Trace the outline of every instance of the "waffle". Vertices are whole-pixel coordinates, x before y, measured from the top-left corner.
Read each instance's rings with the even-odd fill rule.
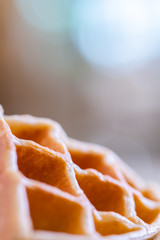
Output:
[[[0,239],[7,240],[104,240],[126,240],[130,239],[134,240],[151,239],[158,234],[160,227],[160,204],[159,187],[154,184],[147,184],[140,178],[115,154],[111,151],[103,147],[97,145],[82,142],[69,138],[58,123],[47,119],[24,115],[3,116],[3,111],[0,109]]]

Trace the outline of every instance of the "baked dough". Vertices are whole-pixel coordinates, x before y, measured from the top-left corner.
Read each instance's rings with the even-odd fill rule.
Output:
[[[1,108],[0,113],[0,239],[7,240],[103,240],[139,240],[153,238],[160,230],[160,194],[159,186],[152,184],[147,184],[114,153],[110,150],[98,145],[82,142],[69,138],[59,124],[51,120],[43,118],[39,118],[27,115],[22,115],[4,116]]]

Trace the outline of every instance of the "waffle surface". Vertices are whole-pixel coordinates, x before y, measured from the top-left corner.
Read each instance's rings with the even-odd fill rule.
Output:
[[[3,111],[0,109],[0,239],[7,240],[83,240],[121,240],[134,239],[138,240],[147,239],[152,239],[156,236],[160,229],[160,204],[159,187],[151,184],[147,184],[141,179],[111,151],[103,147],[74,140],[68,137],[58,123],[47,119],[24,115],[3,116]]]

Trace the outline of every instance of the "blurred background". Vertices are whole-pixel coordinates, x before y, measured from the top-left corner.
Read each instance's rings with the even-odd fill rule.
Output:
[[[159,122],[160,116],[160,0],[154,0],[60,0],[0,0],[0,102],[3,106],[6,114],[19,114],[26,113],[51,118],[61,123],[68,135],[81,140],[94,142],[109,147],[146,179],[160,180],[160,126]]]

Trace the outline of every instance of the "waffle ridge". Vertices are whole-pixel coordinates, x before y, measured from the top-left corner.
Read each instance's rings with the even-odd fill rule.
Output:
[[[129,239],[134,240],[152,239],[159,233],[160,227],[160,205],[159,186],[146,183],[132,170],[114,153],[110,150],[98,145],[82,142],[69,138],[59,124],[49,119],[35,117],[28,115],[20,115],[4,116],[2,110],[0,110],[0,239],[9,240],[62,240],[66,239],[71,240],[102,240],[125,240]]]

